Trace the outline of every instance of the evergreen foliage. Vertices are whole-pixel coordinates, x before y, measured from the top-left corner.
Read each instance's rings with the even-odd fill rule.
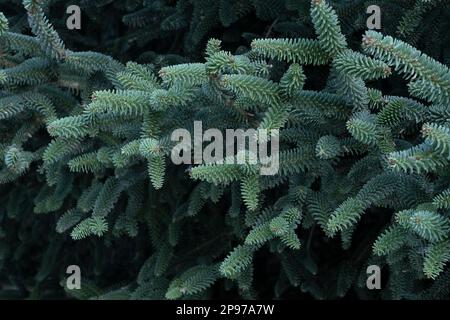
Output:
[[[0,1],[0,196],[4,205],[0,210],[0,297],[42,298],[68,296],[83,299],[125,299],[302,298],[331,299],[354,295],[364,299],[449,299],[450,221],[450,41],[448,32],[450,9],[445,1],[382,1],[387,15],[382,32],[364,30],[366,1],[231,0],[73,1],[82,8],[85,34],[67,30],[58,12],[67,1]],[[224,133],[227,128],[280,130],[280,171],[272,176],[259,175],[261,164],[215,163],[176,165],[171,162],[172,132],[183,127],[194,137],[194,121],[202,121],[203,129],[216,128]],[[368,265],[382,266],[388,276],[382,291],[368,291],[365,285]],[[73,291],[64,288],[65,267],[78,263],[83,271],[83,290]],[[430,44],[428,33],[443,36]],[[233,155],[248,160],[249,153]]]

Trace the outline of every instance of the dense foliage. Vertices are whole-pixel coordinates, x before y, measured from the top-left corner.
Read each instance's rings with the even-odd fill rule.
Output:
[[[0,139],[0,259],[0,297],[109,299],[276,298],[282,299],[358,297],[364,299],[442,299],[450,296],[450,191],[450,72],[447,66],[450,61],[450,6],[448,0],[414,1],[378,1],[383,13],[383,30],[366,31],[366,9],[371,1],[229,0],[192,0],[62,1],[0,1]],[[183,127],[193,133],[194,121],[201,121],[206,128],[279,129],[281,170],[275,176],[261,176],[257,164],[226,164],[174,165],[170,159],[172,131]],[[82,9],[82,30],[66,30],[65,7],[77,3]],[[65,285],[67,265],[81,266],[82,290],[68,290]],[[382,290],[367,290],[367,266],[376,264],[382,268]]]

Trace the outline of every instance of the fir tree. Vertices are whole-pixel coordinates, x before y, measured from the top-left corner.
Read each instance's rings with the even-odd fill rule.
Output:
[[[51,3],[35,0],[23,0],[23,8],[12,2],[0,16],[0,192],[4,205],[0,212],[0,257],[1,283],[12,283],[20,296],[38,298],[66,294],[82,299],[164,299],[219,298],[211,288],[227,288],[237,296],[250,299],[259,298],[261,284],[272,289],[270,298],[299,297],[306,293],[318,299],[343,297],[351,291],[363,298],[412,299],[448,298],[450,243],[450,154],[448,41],[432,45],[426,43],[422,33],[410,38],[422,20],[436,33],[448,26],[447,13],[439,14],[436,1],[385,5],[408,8],[410,16],[388,18],[384,32],[366,31],[357,45],[355,38],[362,29],[360,3],[341,4],[320,0],[305,3],[287,0],[261,1],[131,1],[127,8],[119,1],[111,3],[111,15],[131,28],[123,35],[115,35],[114,43],[136,41],[143,50],[137,61],[118,62],[132,56],[133,47],[110,52],[115,57],[84,49],[89,46],[87,40],[66,39],[51,18]],[[260,164],[211,163],[188,166],[171,163],[172,131],[183,128],[194,134],[194,121],[202,121],[204,128],[279,129],[280,167],[276,176],[259,175]],[[92,259],[81,266],[91,279],[78,293],[65,292],[53,279],[64,279],[64,269],[69,259],[82,263],[87,252]],[[390,278],[381,292],[368,292],[365,286],[366,266],[376,264],[387,269]],[[98,11],[108,5],[101,1],[81,2],[91,20],[87,28],[98,28]],[[252,12],[269,27],[257,35],[246,30],[245,17]],[[226,33],[242,23],[244,44]],[[144,51],[150,41],[156,41],[168,54]],[[255,269],[271,269],[266,278],[258,278]],[[176,37],[175,47],[167,48],[166,37]],[[219,28],[223,34],[204,43]],[[23,32],[25,15],[30,28]],[[29,255],[37,246],[39,255]]]

